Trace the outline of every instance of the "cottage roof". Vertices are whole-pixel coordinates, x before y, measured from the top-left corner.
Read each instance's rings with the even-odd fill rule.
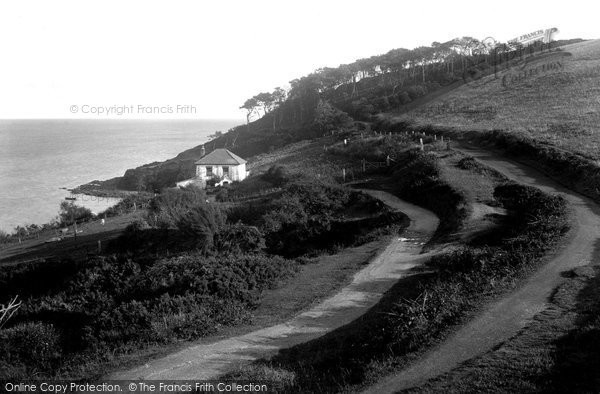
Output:
[[[197,165],[237,165],[247,163],[247,161],[236,155],[228,150],[223,148],[219,148],[214,150],[194,163]]]

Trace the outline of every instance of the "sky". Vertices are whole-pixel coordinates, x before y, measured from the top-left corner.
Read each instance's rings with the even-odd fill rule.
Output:
[[[68,118],[104,119],[173,118],[243,119],[244,113],[238,108],[248,98],[260,92],[287,86],[290,81],[325,66],[333,67],[365,57],[382,54],[394,48],[412,48],[463,36],[504,41],[536,30],[557,27],[560,31],[556,38],[600,38],[595,2],[574,0],[554,6],[549,1],[448,1],[334,0],[272,1],[268,0],[156,1],[81,1],[21,1],[0,1],[0,119]]]

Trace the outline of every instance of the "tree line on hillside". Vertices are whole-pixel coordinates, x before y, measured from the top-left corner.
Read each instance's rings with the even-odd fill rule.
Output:
[[[306,76],[290,81],[290,88],[287,92],[279,87],[272,92],[262,92],[248,99],[241,107],[247,111],[247,125],[253,117],[270,117],[273,131],[283,121],[294,122],[306,120],[309,115],[313,114],[319,100],[324,99],[350,113],[356,112],[348,104],[365,96],[391,99],[392,103],[371,102],[374,108],[405,104],[435,88],[460,80],[469,81],[477,78],[489,70],[498,71],[503,67],[508,67],[512,60],[520,59],[564,44],[568,41],[557,41],[545,44],[539,40],[525,47],[517,44],[496,43],[493,39],[480,40],[470,37],[461,37],[443,43],[434,42],[429,46],[422,46],[411,50],[403,48],[394,49],[384,54],[356,60],[349,64],[343,64],[337,67],[323,67]]]

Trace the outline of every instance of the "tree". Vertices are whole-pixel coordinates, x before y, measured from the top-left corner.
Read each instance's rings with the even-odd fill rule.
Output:
[[[320,98],[320,94],[322,87],[320,77],[314,73],[301,78],[290,81],[291,88],[289,94],[289,99],[292,101],[294,110],[299,109],[299,121],[302,122],[311,118],[311,120]]]
[[[253,114],[258,114],[257,109],[259,104],[258,103],[255,97],[252,97],[244,102],[244,104],[239,108],[241,109],[245,109],[247,112],[246,116],[247,122],[247,129],[249,132],[250,128],[249,124]]]
[[[73,203],[69,201],[63,201],[60,205],[60,209],[59,216],[61,224],[67,226],[77,222],[84,221],[91,219],[93,215],[90,209],[84,207],[78,206]]]
[[[349,125],[352,120],[346,113],[335,108],[325,101],[320,101],[317,106],[315,120],[315,124],[323,134]]]
[[[277,108],[281,108],[282,104],[286,101],[287,97],[287,91],[279,87],[276,87],[272,94],[274,105]],[[277,117],[274,113],[273,118],[273,124],[272,122],[273,129],[274,133],[276,129],[276,122],[277,120],[281,126],[281,119],[284,112],[280,109],[277,114]]]
[[[479,42],[477,39],[470,37],[461,37],[463,38],[458,38],[451,41],[452,48],[460,55],[461,59],[461,71],[464,72],[465,70],[465,66],[466,58],[473,55],[474,50],[479,46]]]
[[[264,115],[268,114],[273,108],[275,104],[275,100],[273,94],[268,92],[264,92],[252,97],[255,99],[257,106],[258,106],[262,107]]]

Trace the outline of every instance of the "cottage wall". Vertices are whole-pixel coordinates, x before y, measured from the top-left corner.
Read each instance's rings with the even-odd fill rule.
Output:
[[[229,178],[233,181],[240,181],[246,178],[247,173],[246,168],[246,163],[235,166],[229,166]],[[208,180],[206,165],[196,165],[196,176],[203,180]],[[223,166],[217,165],[212,166],[212,172],[213,176],[223,177]]]
[[[246,165],[245,163],[234,167],[230,167],[230,176],[233,181],[240,181],[246,178]]]

